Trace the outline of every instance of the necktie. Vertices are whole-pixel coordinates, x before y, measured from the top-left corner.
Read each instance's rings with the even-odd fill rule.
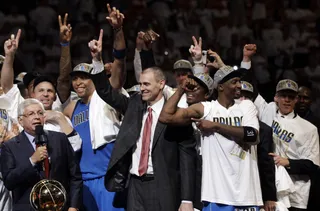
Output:
[[[148,165],[149,152],[151,139],[151,135],[152,119],[152,109],[150,106],[148,109],[148,114],[144,127],[143,132],[142,143],[140,159],[139,165],[139,169],[138,169],[140,177],[146,173]]]

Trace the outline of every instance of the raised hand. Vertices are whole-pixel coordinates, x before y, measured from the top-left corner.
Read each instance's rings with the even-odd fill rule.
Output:
[[[145,50],[150,50],[152,47],[152,43],[153,43],[161,36],[155,32],[151,29],[146,32],[141,32],[143,31],[138,32],[137,38],[136,41],[136,47],[138,51]]]
[[[225,66],[225,65],[222,60],[220,56],[215,52],[213,52],[213,51],[209,49],[207,52],[209,56],[210,56],[214,57],[214,61],[210,63],[207,63],[207,66],[212,66],[217,69],[219,69],[224,66]]]
[[[257,48],[255,44],[246,44],[243,49],[243,57],[248,57],[250,60],[251,56],[253,56],[256,52]]]
[[[113,28],[114,29],[118,29],[122,27],[123,21],[123,20],[125,17],[121,12],[114,7],[113,6],[112,10],[109,4],[107,4],[107,8],[108,10],[109,16],[106,17],[107,21],[108,20],[110,24]]]
[[[6,57],[7,56],[13,56],[18,48],[19,44],[19,42],[21,34],[21,29],[19,29],[15,37],[14,33],[13,35],[12,33],[10,39],[6,40],[4,44],[4,49]]]
[[[89,46],[92,58],[98,61],[101,61],[102,60],[101,56],[102,48],[103,32],[102,28],[100,31],[99,38],[100,39],[96,40],[95,39],[89,42],[88,45]]]
[[[72,28],[70,24],[67,24],[68,14],[69,13],[66,13],[62,22],[61,17],[59,14],[58,18],[60,30],[60,42],[62,43],[66,43],[70,42],[70,41],[72,37]]]
[[[193,36],[192,35],[193,44],[190,48],[189,51],[194,61],[200,62],[202,59],[202,39],[200,36],[199,41],[198,43],[197,39]]]

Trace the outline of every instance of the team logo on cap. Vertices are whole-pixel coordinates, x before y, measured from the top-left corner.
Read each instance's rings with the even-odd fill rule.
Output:
[[[92,69],[92,65],[84,63],[80,63],[82,64],[78,64],[74,69],[74,71],[81,71],[85,72],[90,73]]]
[[[287,79],[286,80],[282,80],[278,83],[277,88],[276,90],[279,91],[288,89],[286,90],[292,90],[296,92],[298,91],[298,87],[297,83],[291,80]]]

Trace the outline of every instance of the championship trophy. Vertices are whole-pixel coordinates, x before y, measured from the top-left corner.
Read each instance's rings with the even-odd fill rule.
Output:
[[[62,211],[67,200],[66,195],[66,191],[62,184],[59,182],[55,180],[51,180],[43,179],[36,184],[31,191],[30,196],[30,203],[33,208],[38,211]]]
[[[30,193],[30,204],[35,210],[40,211],[59,211],[63,210],[67,200],[67,193],[65,189],[62,184],[58,181],[50,179],[48,179],[49,177],[50,166],[48,158],[45,158],[40,164],[44,173],[46,179],[43,179],[34,185]],[[47,137],[43,129],[43,125],[37,125],[35,131],[37,135],[36,142],[36,147],[42,146],[46,146],[48,141]]]

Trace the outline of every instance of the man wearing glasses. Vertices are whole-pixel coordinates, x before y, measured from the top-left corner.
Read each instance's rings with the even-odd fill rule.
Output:
[[[47,141],[46,145],[36,146],[36,126],[40,125],[44,125],[45,113],[43,105],[37,99],[27,99],[20,104],[18,108],[18,119],[20,124],[24,130],[17,136],[4,143],[2,146],[0,162],[1,162],[1,171],[5,187],[13,193],[13,211],[18,210],[32,210],[29,200],[29,196],[32,188],[37,182],[44,178],[44,170],[41,164],[45,159],[49,158],[49,172],[48,179],[53,179],[58,181],[64,186],[68,193],[66,210],[71,211],[75,211],[80,208],[81,202],[82,180],[79,167],[76,161],[74,152],[65,134],[51,131],[44,131]]]

